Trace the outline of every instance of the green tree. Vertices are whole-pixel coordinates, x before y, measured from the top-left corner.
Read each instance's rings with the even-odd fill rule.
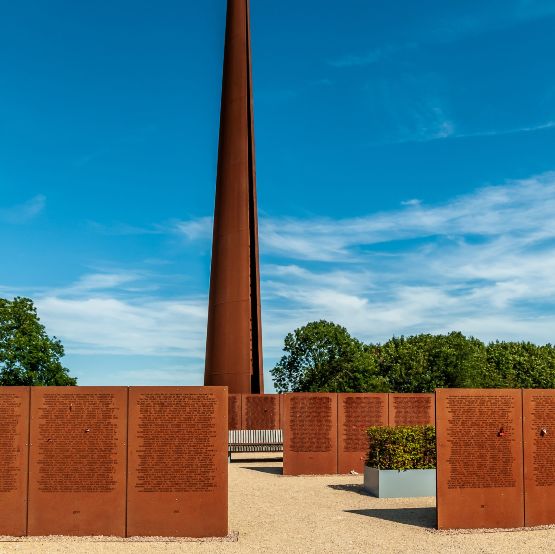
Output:
[[[538,346],[528,342],[502,342],[496,341],[487,345],[487,382],[485,386],[494,388],[555,388],[555,348],[551,345]]]
[[[486,366],[486,346],[480,341],[472,337],[468,338],[459,332],[453,332],[447,335],[422,334],[409,337],[395,337],[375,349],[380,374],[389,381],[391,389],[396,392],[432,392],[437,388],[461,387],[478,388],[484,386],[484,377]]]
[[[374,392],[388,390],[387,380],[378,374],[373,353],[370,348],[351,336],[345,328],[333,323],[322,320],[309,323],[286,336],[284,343],[285,354],[271,371],[277,392]]]
[[[0,385],[7,386],[21,385],[26,386],[59,386],[76,385],[77,379],[68,375],[68,369],[63,366],[60,360],[64,355],[64,347],[56,337],[50,338],[47,334],[45,328],[40,322],[32,300],[25,298],[17,297],[12,301],[0,298]]]

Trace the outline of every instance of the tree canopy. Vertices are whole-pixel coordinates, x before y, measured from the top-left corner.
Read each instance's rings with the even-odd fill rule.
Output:
[[[456,331],[445,335],[422,334],[408,337],[395,337],[382,344],[365,344],[350,335],[345,328],[327,321],[310,322],[286,336],[284,346],[285,354],[271,371],[276,390],[280,392],[431,392],[438,388],[462,387],[467,388],[555,388],[555,347],[548,345],[538,346],[528,342],[494,342],[487,344]]]
[[[385,390],[386,382],[378,375],[374,356],[365,345],[349,334],[345,328],[327,321],[316,321],[308,324],[286,335],[284,349],[286,353],[271,371],[277,392],[301,391],[354,392],[368,392]]]
[[[35,307],[32,300],[28,298],[16,297],[12,301],[0,298],[0,385],[7,386],[61,386],[76,385],[76,378],[70,377],[67,368],[63,366],[60,360],[64,355],[64,349],[62,343],[55,337],[51,338],[47,335],[45,327],[41,324]]]

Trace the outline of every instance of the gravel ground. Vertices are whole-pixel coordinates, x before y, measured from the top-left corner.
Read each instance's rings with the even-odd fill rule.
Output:
[[[37,553],[158,553],[190,552],[195,553],[329,553],[346,552],[359,553],[466,552],[470,553],[511,552],[553,552],[555,548],[555,529],[501,532],[441,533],[433,530],[435,523],[435,499],[376,499],[364,493],[361,485],[363,476],[333,476],[285,477],[281,475],[281,463],[274,461],[252,461],[252,455],[235,455],[230,470],[230,523],[231,537],[225,540],[200,542],[166,541],[162,540],[143,542],[124,540],[73,538],[27,538],[11,542],[0,539],[0,553]],[[250,457],[251,461],[242,460],[241,456]]]

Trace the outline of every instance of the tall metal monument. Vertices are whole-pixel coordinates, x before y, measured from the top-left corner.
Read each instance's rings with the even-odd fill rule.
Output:
[[[252,84],[250,25],[250,0],[228,0],[224,58],[218,162],[213,237],[204,385],[228,385],[230,393],[263,393],[263,379],[259,261]]]

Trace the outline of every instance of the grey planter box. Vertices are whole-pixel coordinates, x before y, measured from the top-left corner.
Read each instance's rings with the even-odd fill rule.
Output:
[[[393,470],[381,470],[371,467],[365,466],[364,477],[364,488],[373,495],[379,498],[397,498],[430,497],[436,495],[436,469],[422,469],[401,471]]]

